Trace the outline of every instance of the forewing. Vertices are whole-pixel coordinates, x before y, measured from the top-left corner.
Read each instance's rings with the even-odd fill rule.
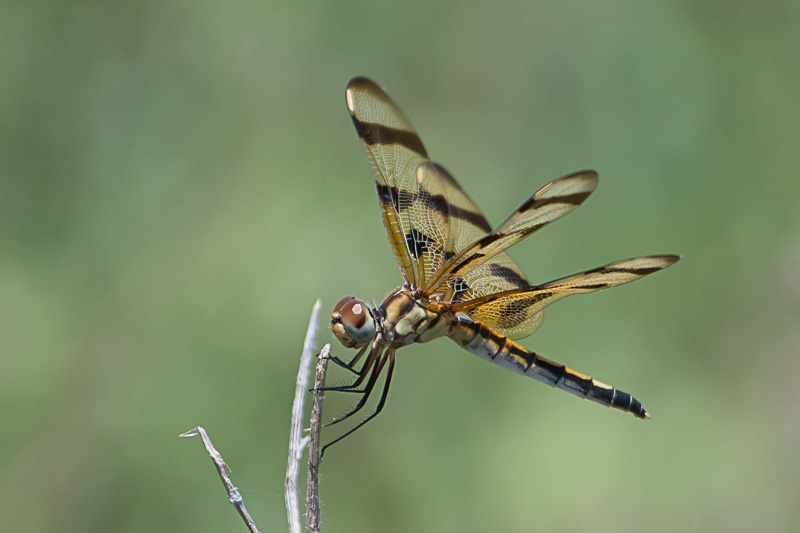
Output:
[[[447,170],[435,163],[428,162],[418,167],[418,199],[412,206],[421,208],[411,210],[412,227],[419,233],[432,237],[425,241],[425,246],[435,251],[429,252],[430,260],[425,263],[425,280],[429,279],[444,265],[446,261],[489,232],[492,228],[479,209]],[[469,272],[463,277],[452,279],[450,285],[444,286],[444,300],[453,303],[485,295],[527,286],[529,282],[514,261],[506,253],[500,253],[489,261]]]
[[[516,243],[577,207],[592,193],[597,184],[597,172],[587,170],[568,175],[545,185],[495,229],[458,252],[439,269],[423,288],[423,292],[428,294],[436,292],[446,283],[451,284],[460,279],[467,279],[467,274],[482,265]]]
[[[451,232],[451,207],[447,192],[447,186],[442,179],[451,178],[444,168],[427,160],[416,168],[416,181],[404,190],[404,208],[402,212],[408,219],[408,229],[405,238],[406,245],[415,267],[418,286],[423,285],[433,272],[441,267],[447,256],[448,243]]]
[[[591,270],[563,278],[541,285],[491,295],[454,305],[454,311],[465,313],[481,323],[512,339],[524,338],[534,332],[541,322],[544,307],[569,295],[587,293],[635,281],[642,277],[670,266],[679,260],[679,256],[671,255],[657,255],[640,257],[616,262]]]
[[[435,163],[425,163],[417,169],[418,195],[419,201],[413,204],[424,208],[411,213],[412,226],[421,233],[434,237],[425,242],[426,248],[431,241],[430,261],[425,262],[425,280],[430,279],[444,264],[447,260],[489,232],[491,227],[477,206],[446,169]],[[506,253],[501,253],[462,277],[451,279],[449,285],[443,285],[443,300],[454,303],[529,285],[528,280],[514,261]]]
[[[374,176],[385,228],[399,267],[406,282],[418,286],[419,275],[417,264],[410,252],[409,239],[413,239],[408,211],[416,185],[416,169],[422,163],[428,161],[427,153],[420,139],[403,113],[382,89],[371,80],[364,78],[355,78],[349,82],[346,92],[347,105],[356,129],[371,165]]]

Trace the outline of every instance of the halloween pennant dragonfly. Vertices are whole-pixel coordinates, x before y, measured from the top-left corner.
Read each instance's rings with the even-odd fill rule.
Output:
[[[377,415],[384,406],[395,364],[396,349],[446,336],[481,358],[583,398],[626,411],[641,419],[650,417],[639,401],[629,394],[538,355],[514,341],[531,335],[541,323],[543,308],[566,296],[591,292],[628,283],[665,268],[680,260],[677,255],[655,255],[628,259],[538,285],[531,284],[505,250],[579,206],[594,191],[599,175],[590,169],[565,176],[544,186],[493,230],[482,213],[443,166],[430,161],[423,144],[404,114],[381,88],[368,78],[353,78],[346,87],[346,103],[373,171],[385,229],[404,281],[375,308],[349,295],[339,302],[331,315],[331,330],[345,347],[360,349],[349,362],[332,356],[332,360],[355,374],[355,380],[349,385],[324,388],[362,394],[355,408],[326,425],[333,425],[362,410],[385,368],[383,392],[373,413],[325,448],[341,440]]]

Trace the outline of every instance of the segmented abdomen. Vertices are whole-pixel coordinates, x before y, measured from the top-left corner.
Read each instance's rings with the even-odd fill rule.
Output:
[[[486,360],[583,398],[587,398],[598,403],[632,413],[637,418],[649,418],[647,411],[638,400],[629,394],[571,369],[542,357],[502,335],[462,314],[458,314],[455,318],[448,336],[468,351]]]

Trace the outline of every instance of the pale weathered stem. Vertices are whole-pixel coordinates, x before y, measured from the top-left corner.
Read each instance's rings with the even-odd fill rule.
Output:
[[[320,438],[322,423],[322,409],[324,397],[324,387],[330,350],[330,345],[326,344],[321,350],[316,367],[315,382],[310,420],[310,440],[308,456],[308,475],[306,501],[306,533],[319,533],[320,527],[320,506],[318,488],[318,472],[320,460]]]
[[[287,470],[285,481],[285,496],[290,533],[301,533],[301,528],[297,492],[297,479],[299,471],[299,461],[305,448],[311,437],[302,437],[304,403],[308,382],[308,377],[316,339],[321,303],[318,299],[314,306],[304,342],[292,411],[292,417]],[[213,445],[205,429],[200,426],[181,434],[180,437],[201,436],[207,452],[212,459],[228,494],[228,498],[242,517],[251,533],[260,533],[257,527],[246,509],[241,495],[230,479],[230,470],[220,454]],[[313,472],[310,468],[307,495],[307,505],[313,506],[313,523],[315,532],[319,530],[319,506],[317,468]],[[321,399],[318,392],[315,396],[311,425],[312,435],[316,435],[316,457],[319,449],[319,435],[321,424]],[[324,368],[321,375],[318,364],[316,389],[324,385]],[[330,346],[326,345],[323,363],[327,364],[327,356]],[[318,457],[315,464],[318,465]]]
[[[241,495],[230,479],[230,470],[221,455],[213,445],[206,431],[203,427],[199,426],[178,436],[183,437],[191,437],[200,435],[204,444],[206,451],[213,461],[220,477],[227,492],[229,500],[234,506],[244,521],[251,533],[260,533],[259,530],[246,509]]]
[[[308,383],[308,377],[316,339],[321,303],[318,299],[314,306],[305,338],[299,371],[297,376],[295,394],[292,411],[288,461],[285,482],[285,499],[290,533],[301,533],[301,529],[297,489],[297,481],[299,470],[299,463],[304,449],[310,437],[302,437],[304,404]]]

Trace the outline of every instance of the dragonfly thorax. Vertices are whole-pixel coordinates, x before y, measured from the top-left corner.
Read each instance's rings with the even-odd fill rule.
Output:
[[[359,348],[364,346],[374,339],[376,330],[375,317],[367,304],[349,295],[338,302],[331,315],[331,329],[336,337],[347,348]]]
[[[426,342],[446,335],[449,330],[449,323],[452,316],[442,305],[429,301],[424,301],[418,298],[415,291],[404,286],[397,289],[388,295],[378,308],[381,317],[380,324],[382,336],[387,343],[397,347],[418,343]]]

